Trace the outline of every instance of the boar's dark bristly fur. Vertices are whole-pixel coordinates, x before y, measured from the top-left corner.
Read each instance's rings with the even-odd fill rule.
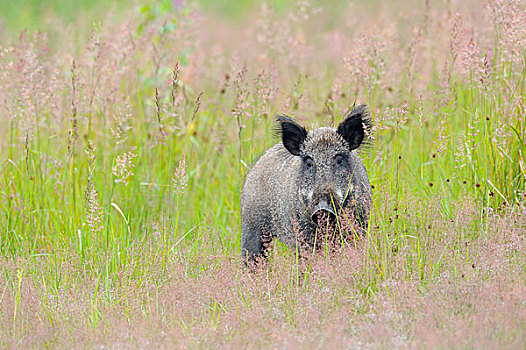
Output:
[[[370,117],[365,104],[354,108],[336,129],[328,127],[317,128],[309,132],[288,116],[277,117],[278,128],[282,141],[269,149],[256,163],[247,176],[241,195],[241,210],[242,232],[241,252],[245,263],[248,264],[266,256],[266,248],[273,237],[277,237],[291,249],[295,249],[297,244],[311,244],[317,228],[317,219],[321,213],[337,218],[344,211],[353,213],[363,232],[367,228],[371,203],[371,188],[365,167],[357,153],[358,149],[366,143],[371,124]]]

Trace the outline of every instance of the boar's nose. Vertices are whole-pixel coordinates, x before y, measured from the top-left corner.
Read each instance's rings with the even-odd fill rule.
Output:
[[[327,199],[323,198],[318,202],[318,204],[313,211],[313,213],[311,217],[313,223],[317,225],[318,225],[319,220],[323,218],[323,217],[327,218],[330,222],[332,222],[336,220],[336,213],[333,207]]]

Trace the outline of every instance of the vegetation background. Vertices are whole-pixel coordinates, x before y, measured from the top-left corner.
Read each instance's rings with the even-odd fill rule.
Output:
[[[88,348],[261,347],[414,348],[524,348],[526,337],[526,191],[526,120],[526,4],[525,0],[415,1],[194,1],[72,1],[0,0],[0,344],[2,348]],[[239,196],[244,176],[254,161],[273,143],[273,117],[278,113],[290,114],[308,127],[337,124],[353,104],[368,104],[374,119],[374,147],[361,153],[374,188],[374,207],[367,234],[356,247],[314,254],[306,266],[300,266],[294,254],[275,241],[269,265],[252,275],[242,268],[239,255],[240,235]]]

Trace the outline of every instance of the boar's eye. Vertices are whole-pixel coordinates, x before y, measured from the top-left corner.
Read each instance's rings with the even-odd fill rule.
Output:
[[[338,166],[339,166],[343,165],[345,161],[345,157],[341,154],[339,154],[335,156],[335,160],[334,164]]]
[[[313,158],[307,157],[305,159],[304,157],[304,162],[305,166],[308,170],[312,170],[314,167],[314,163],[312,159]]]

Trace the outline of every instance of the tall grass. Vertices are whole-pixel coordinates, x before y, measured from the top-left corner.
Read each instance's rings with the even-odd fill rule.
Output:
[[[338,15],[301,1],[291,12],[277,13],[269,4],[258,7],[237,25],[218,19],[192,5],[168,7],[162,11],[152,5],[130,13],[127,21],[95,25],[84,47],[78,51],[67,32],[49,39],[45,33],[27,31],[0,46],[0,253],[2,257],[0,301],[0,342],[3,347],[156,347],[225,345],[251,347],[429,347],[522,347],[525,339],[525,189],[526,3],[517,0],[444,4],[403,2],[394,5],[379,4],[373,9],[353,3]],[[243,180],[254,160],[276,141],[272,134],[275,113],[287,113],[309,126],[336,124],[354,103],[368,103],[374,116],[374,147],[361,153],[374,189],[374,206],[368,230],[360,247],[315,257],[305,266],[278,241],[273,244],[269,266],[252,275],[243,269],[240,259],[239,196]]]

